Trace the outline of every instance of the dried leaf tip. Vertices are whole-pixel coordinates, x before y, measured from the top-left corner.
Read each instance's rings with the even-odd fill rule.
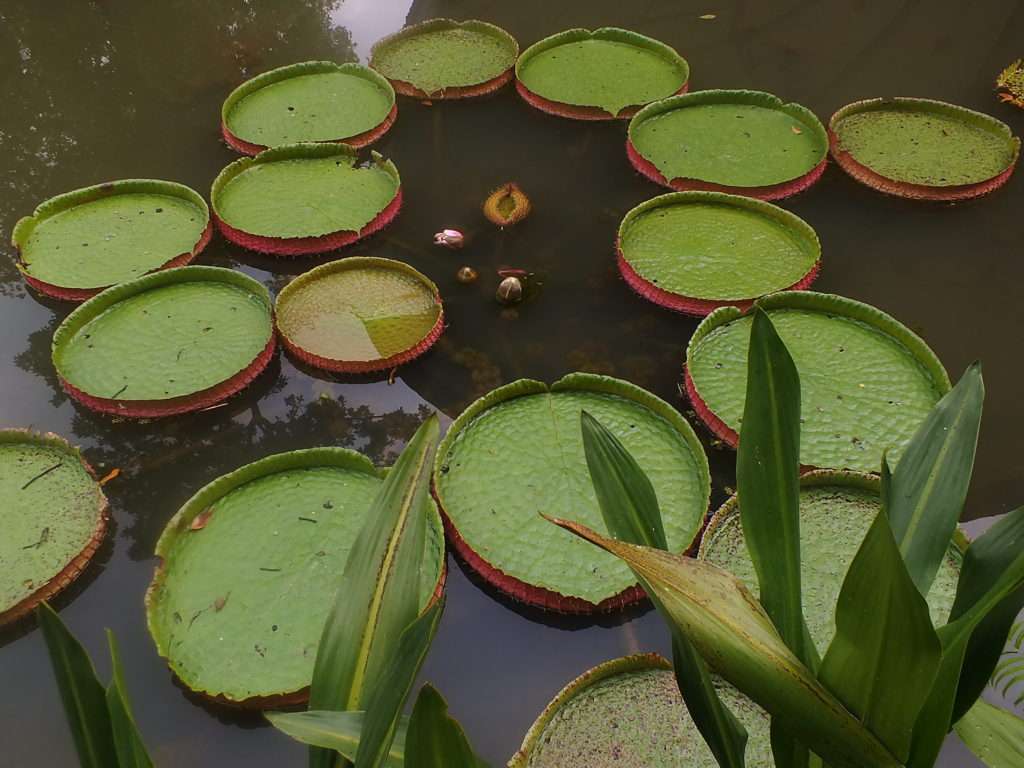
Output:
[[[501,186],[492,192],[485,201],[483,207],[483,213],[488,220],[500,227],[510,226],[519,222],[526,218],[531,210],[531,204],[527,196],[514,181]]]

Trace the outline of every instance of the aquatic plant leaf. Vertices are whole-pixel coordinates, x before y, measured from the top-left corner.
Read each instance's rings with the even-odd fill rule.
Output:
[[[406,741],[407,753],[405,768],[488,768],[488,764],[475,755],[460,724],[448,714],[448,705],[441,695],[428,683],[423,686],[418,695],[409,723]]]
[[[488,220],[501,227],[514,225],[527,217],[531,210],[531,204],[528,197],[516,183],[511,182],[496,189],[487,197],[483,205],[483,213]]]
[[[1024,620],[1019,620],[1012,628],[1008,636],[1005,648],[991,677],[991,685],[1004,697],[1010,697],[1013,689],[1024,682],[1024,656],[1022,652],[1024,648]],[[1014,703],[1017,707],[1024,701],[1024,691]]]
[[[118,768],[152,768],[152,763],[132,714],[116,639],[112,631],[108,629],[107,635],[112,665],[112,679],[106,690],[106,700],[109,712],[114,744],[118,760]]]
[[[550,519],[554,523],[624,560],[649,589],[657,605],[664,609],[666,619],[674,624],[704,658],[714,659],[713,669],[781,721],[794,736],[835,768],[869,768],[900,765],[896,758],[828,691],[785,645],[767,614],[743,583],[710,563],[609,539],[582,525],[566,520]]]
[[[380,768],[385,765],[389,747],[406,700],[413,687],[417,675],[428,653],[444,609],[444,598],[441,597],[403,631],[396,651],[379,682],[371,691],[360,742],[354,763],[356,768]]]
[[[81,768],[108,768],[119,765],[104,688],[97,677],[92,662],[84,648],[45,601],[37,607],[35,613],[45,640],[63,704],[67,721],[72,734]]]
[[[917,429],[904,451],[889,483],[883,483],[883,502],[899,549],[912,579],[923,596],[927,596],[932,582],[944,558],[962,511],[972,473],[984,398],[984,387],[980,365],[976,363],[969,367],[955,387],[940,400]]]
[[[1019,768],[1024,760],[1024,720],[1013,713],[995,706],[983,700],[978,700],[955,726],[956,733],[969,749],[990,768]]]
[[[419,585],[430,474],[439,434],[437,415],[431,415],[418,429],[387,476],[367,515],[366,522],[350,553],[340,584],[335,604],[325,623],[317,654],[310,693],[309,709],[357,710],[366,708],[370,692],[380,683],[384,670],[398,647],[401,632],[419,613]],[[310,753],[310,768],[330,768],[334,763],[333,754],[313,747]]]
[[[884,511],[880,511],[849,568],[836,607],[836,635],[823,659],[818,677],[902,763],[909,754],[914,724],[927,698],[940,661],[941,646],[930,619],[927,603],[912,581],[898,549]]]
[[[996,88],[1000,91],[998,95],[1000,100],[1005,103],[1009,103],[1020,108],[1024,108],[1024,59],[1017,59],[1005,68],[996,79]]]
[[[264,716],[275,728],[301,743],[335,751],[349,761],[354,761],[367,714],[362,711],[332,711],[314,710],[302,712],[265,712]],[[384,768],[403,768],[408,717],[403,715],[399,719],[386,757],[383,763]]]

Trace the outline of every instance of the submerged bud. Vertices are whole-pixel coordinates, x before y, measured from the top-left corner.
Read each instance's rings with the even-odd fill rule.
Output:
[[[445,229],[434,234],[434,245],[440,245],[452,249],[458,249],[463,247],[464,243],[464,237],[463,233],[455,229]]]
[[[478,274],[476,270],[469,266],[461,266],[456,274],[456,277],[459,282],[468,284],[476,281],[478,277]]]
[[[515,304],[522,300],[523,292],[523,285],[519,278],[510,276],[503,279],[500,283],[496,292],[496,298],[498,302],[507,305]]]

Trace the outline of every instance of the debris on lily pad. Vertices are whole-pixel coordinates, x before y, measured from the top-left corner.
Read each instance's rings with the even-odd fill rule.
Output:
[[[520,187],[514,182],[510,182],[494,190],[486,199],[483,205],[483,213],[488,220],[500,227],[512,226],[526,218],[531,210],[531,204],[529,199]]]
[[[60,324],[53,338],[52,358],[63,388],[76,400],[93,410],[124,417],[149,418],[201,410],[219,403],[242,390],[268,365],[275,348],[270,296],[263,284],[239,272],[224,268],[191,266],[157,272],[110,288],[81,305]]]
[[[187,688],[220,702],[255,708],[293,704],[306,700],[322,628],[335,597],[339,577],[385,475],[364,456],[345,448],[321,447],[273,455],[237,469],[202,488],[169,521],[155,548],[160,561],[146,596],[147,625],[160,654]],[[444,589],[444,532],[435,506],[429,498],[419,599],[424,606]]]
[[[339,372],[356,373],[389,370],[423,355],[437,340],[444,330],[444,315],[438,287],[425,276],[405,263],[383,258],[353,257],[327,263],[299,276],[281,291],[276,302],[276,322],[284,347],[304,362],[317,368]]]
[[[2,429],[0,433],[0,491],[4,500],[0,516],[0,627],[28,615],[41,601],[50,600],[73,582],[84,570],[102,542],[107,528],[109,515],[108,504],[92,469],[77,450],[63,439],[53,434],[41,434],[19,429]]]
[[[996,86],[1000,101],[1011,104],[1024,110],[1024,59],[1017,59],[1001,72],[996,81]]]
[[[261,74],[241,84],[230,94],[223,104],[221,127],[223,138],[234,149],[248,155],[255,155],[270,147],[303,142],[342,142],[357,148],[368,146],[383,136],[395,121],[397,114],[394,91],[386,79],[370,68],[354,63],[337,64],[329,61],[312,61],[280,67]]]
[[[131,179],[91,186],[56,196],[40,204],[32,215],[19,220],[13,230],[12,243],[19,253],[18,267],[27,283],[44,295],[63,300],[84,301],[106,288],[160,269],[183,266],[191,262],[208,244],[213,231],[208,206],[200,195],[188,187],[169,181]]]

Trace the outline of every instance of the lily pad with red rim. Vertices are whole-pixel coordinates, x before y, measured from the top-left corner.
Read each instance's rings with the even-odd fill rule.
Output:
[[[373,151],[370,163],[359,164],[356,150],[345,144],[323,143],[300,143],[268,149],[255,157],[241,158],[224,168],[212,184],[211,201],[220,231],[231,241],[246,248],[270,254],[289,256],[326,252],[355,242],[381,229],[393,220],[402,205],[401,181],[396,166]]]
[[[803,474],[800,479],[801,574],[804,614],[810,635],[820,653],[824,654],[835,632],[834,609],[847,571],[863,540],[880,509],[880,482],[877,476],[848,471],[818,470]],[[758,583],[755,569],[746,547],[737,498],[734,494],[712,517],[703,535],[698,557],[725,569],[740,579],[757,595]],[[947,622],[956,592],[962,553],[957,543],[952,543],[928,593],[927,598],[934,624],[939,627]],[[959,533],[954,541],[965,541]]]
[[[641,296],[664,307],[701,317],[722,306],[749,307],[755,298],[780,290],[809,288],[819,272],[820,245],[815,231],[799,217],[774,205],[747,197],[709,192],[682,192],[665,194],[640,204],[627,213],[619,228],[617,241],[618,265],[624,280]]]
[[[343,448],[325,447],[276,454],[242,467],[207,484],[186,502],[168,523],[156,546],[159,563],[146,596],[147,624],[159,652],[187,688],[223,703],[259,708],[305,701],[323,625],[332,605],[348,556],[385,475],[364,456]],[[434,503],[429,499],[420,598],[424,606],[444,588],[444,531]]]
[[[716,760],[691,718],[681,696],[671,665],[658,654],[641,654],[607,661],[589,670],[565,686],[548,705],[528,731],[520,748],[509,763],[509,768],[591,768],[614,765],[618,768],[717,768]],[[714,677],[715,686],[723,701],[747,730],[746,764],[762,768],[773,765],[769,734],[770,722],[767,713],[724,681]]]
[[[210,267],[185,267],[156,273],[110,288],[77,308],[59,326],[53,338],[52,358],[62,385],[71,396],[91,409],[116,415],[143,418],[164,416],[198,410],[220,403],[249,384],[269,363],[275,346],[270,295],[258,281],[230,269]]]
[[[632,117],[642,106],[686,91],[689,77],[689,65],[672,47],[654,39],[625,29],[606,27],[592,31],[585,29],[571,29],[543,39],[526,49],[516,62],[517,90],[528,103],[546,112],[565,117],[588,120],[606,120]]]
[[[550,385],[525,379],[500,387],[473,403],[456,419],[439,447],[434,472],[434,488],[453,548],[481,577],[512,598],[551,611],[582,614],[619,609],[644,597],[627,565],[543,520],[541,514],[575,520],[602,532],[605,528],[585,459],[580,426],[581,411],[587,410],[621,440],[650,478],[658,496],[670,550],[680,552],[689,549],[707,510],[710,482],[706,456],[691,427],[677,411],[659,398],[623,380],[575,372]]]
[[[11,241],[19,253],[19,268],[28,284],[45,295],[64,300],[84,301],[108,287],[159,269],[186,265],[208,245],[212,230],[207,204],[199,194],[184,185],[160,180],[131,179],[90,186],[56,196],[40,204],[30,216],[20,219],[14,227]]]
[[[369,65],[389,80],[397,93],[424,99],[455,99],[483,95],[494,91],[512,80],[514,66],[519,52],[518,43],[509,33],[497,26],[478,20],[456,21],[440,17],[407,27],[378,41],[372,48]]]
[[[774,293],[757,302],[768,314],[795,363],[801,383],[801,463],[808,467],[878,471],[885,450],[893,467],[916,429],[950,386],[948,375],[937,357],[919,336],[884,312],[869,305],[840,296],[804,291]],[[701,322],[691,338],[686,353],[685,386],[695,410],[713,432],[730,445],[737,445],[746,392],[747,353],[752,315],[733,307],[719,308]]]
[[[440,296],[436,285],[409,265],[385,258],[353,257],[324,264],[298,277],[282,290],[276,301],[276,323],[284,346],[301,360],[315,367],[333,371],[359,373],[392,369],[421,355],[436,342],[444,329],[444,316]]]
[[[647,106],[633,117],[628,128],[627,154],[635,168],[653,181],[679,191],[700,190],[734,193],[766,200],[781,199],[805,190],[821,177],[827,161],[828,139],[824,128],[813,113],[799,104],[782,102],[778,97],[765,92],[740,90],[706,90],[672,97]]]
[[[1020,141],[1006,124],[988,115],[943,102],[913,98],[879,98],[853,103],[838,110],[829,121],[829,136],[833,158],[853,178],[877,190],[901,197],[944,201],[968,199],[986,194],[1003,185],[1012,173],[1019,156]]]
[[[304,142],[342,142],[357,148],[369,145],[385,134],[397,116],[394,91],[386,79],[367,67],[354,63],[338,64],[326,61],[314,61],[295,64],[271,70],[242,83],[226,99],[222,108],[222,133],[226,142],[236,150],[253,156],[269,147]]]
[[[91,469],[76,449],[56,435],[35,433],[19,429],[0,429],[0,488],[4,501],[0,518],[3,534],[0,538],[0,626],[17,620],[31,612],[42,601],[51,599],[76,579],[85,568],[102,542],[108,524],[108,503]]]

